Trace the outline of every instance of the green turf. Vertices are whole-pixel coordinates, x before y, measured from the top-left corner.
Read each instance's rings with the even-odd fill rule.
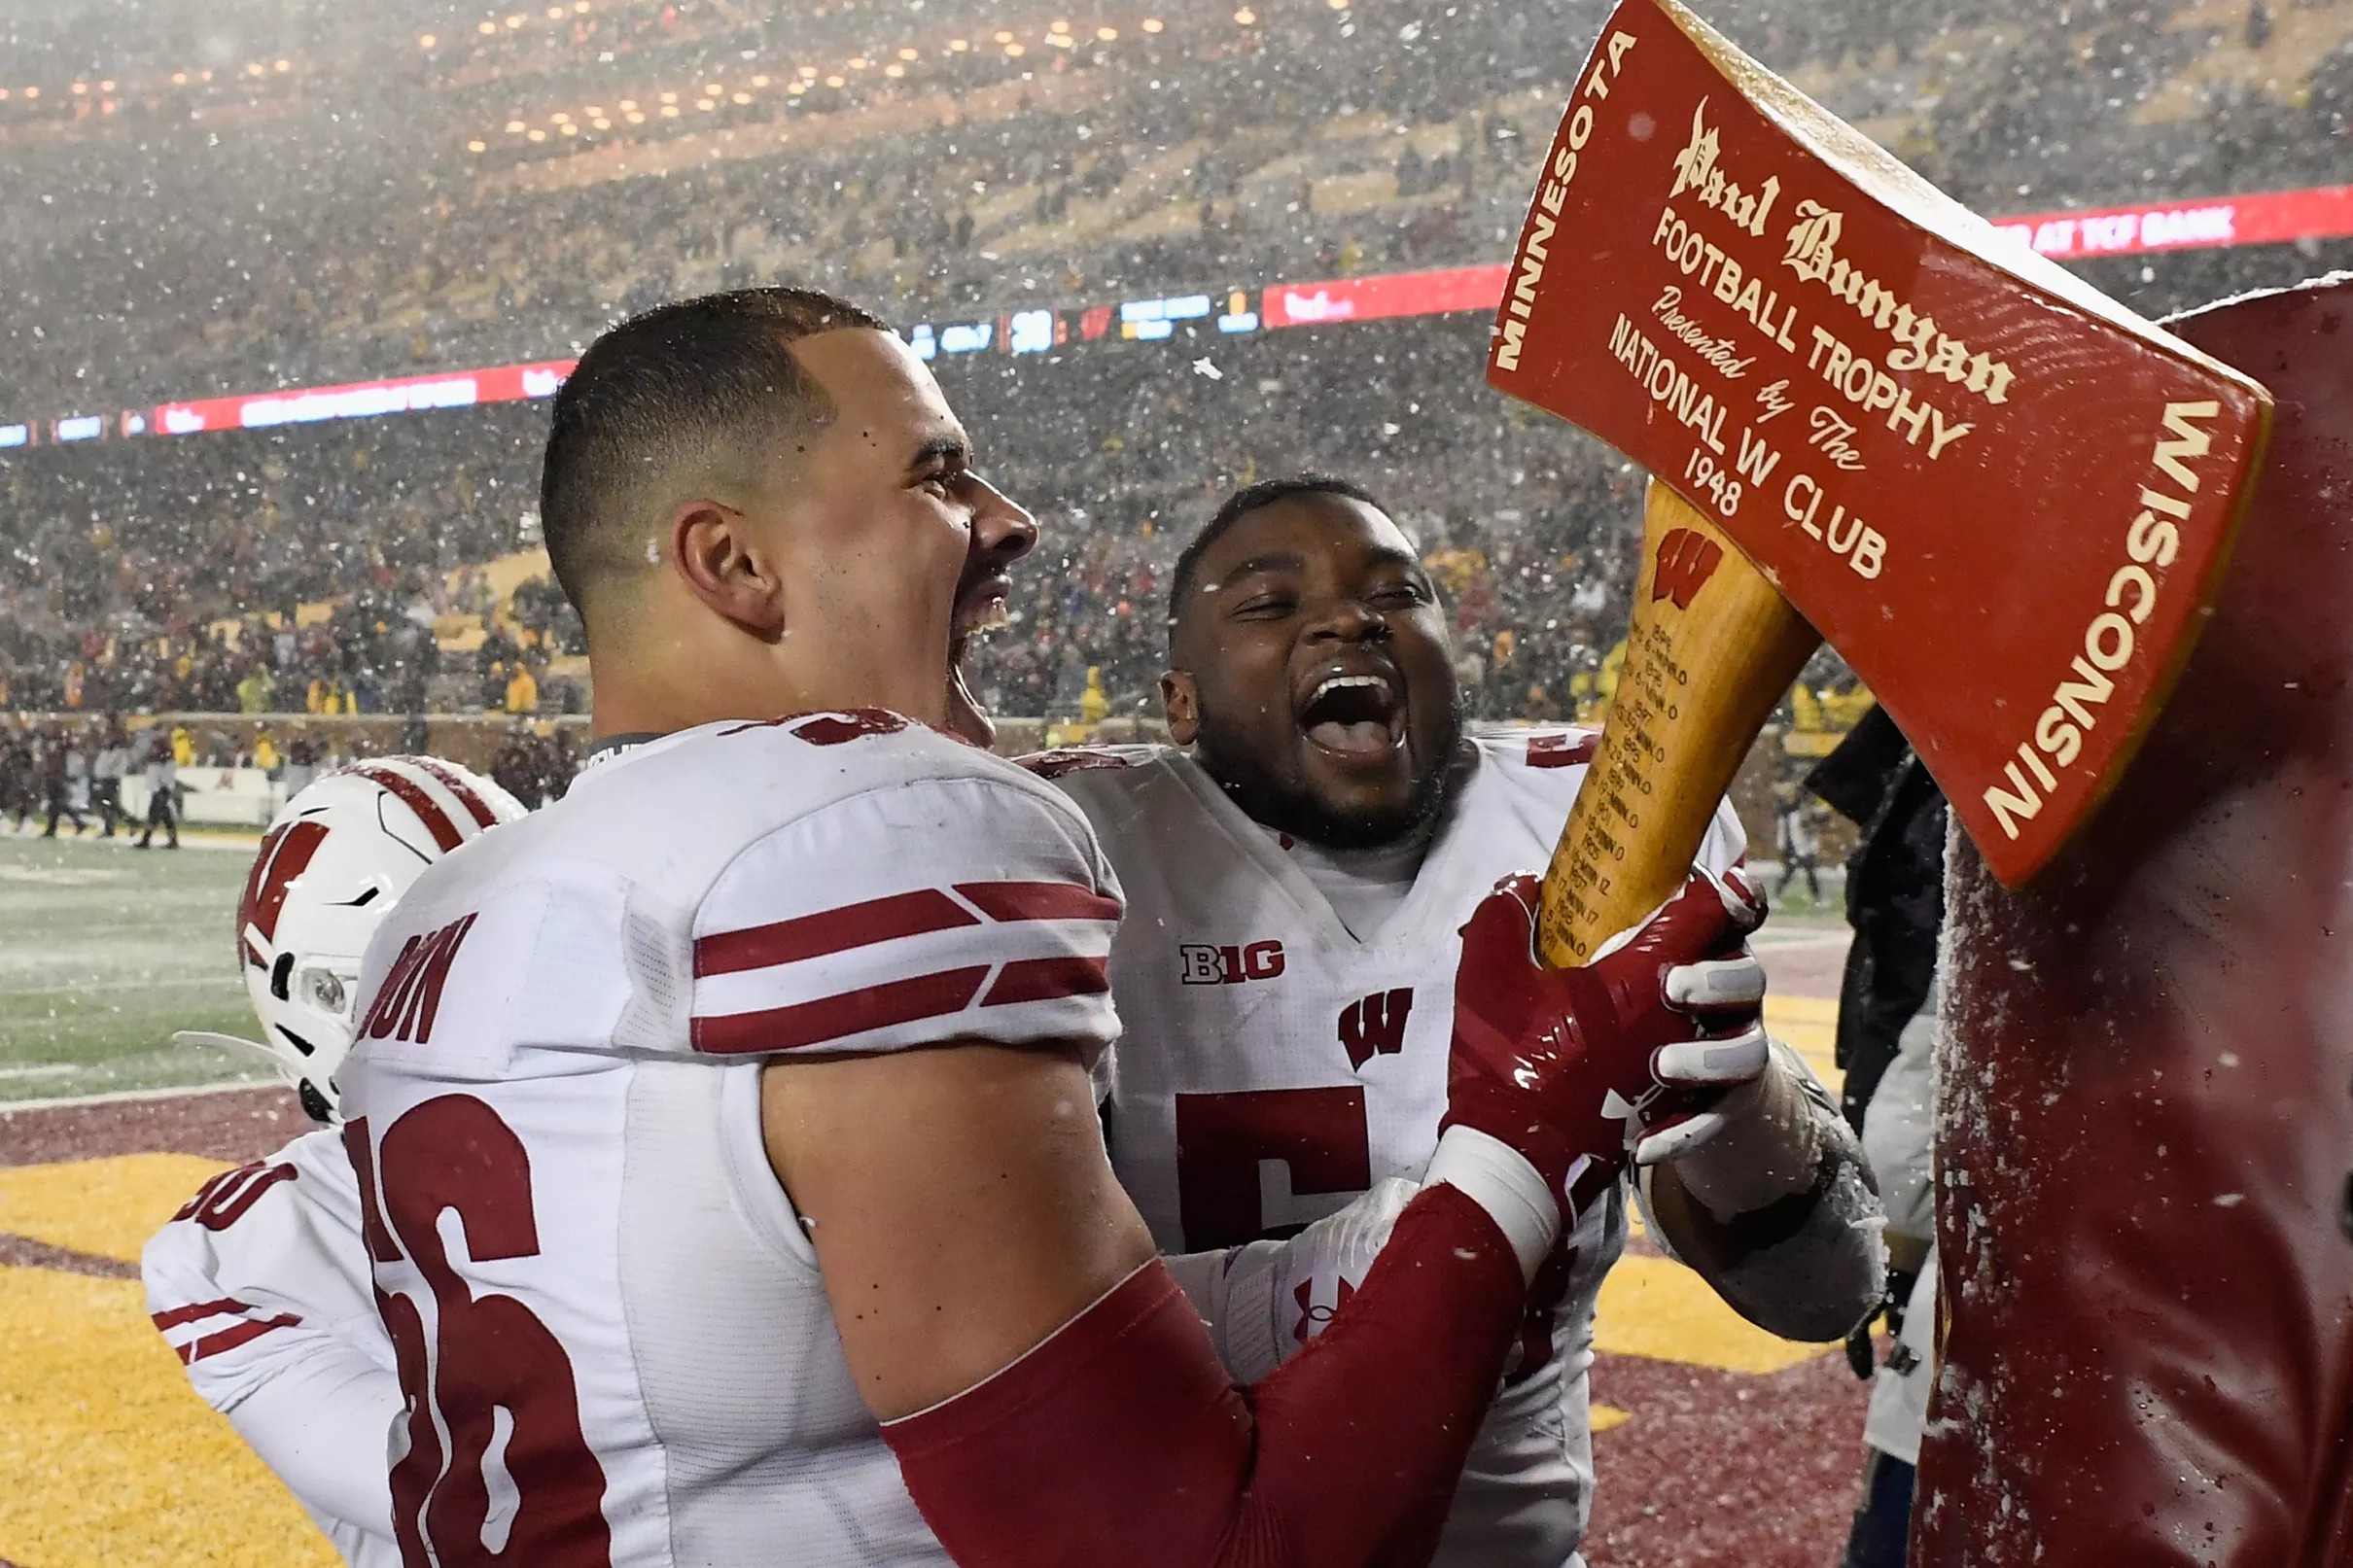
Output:
[[[252,1035],[257,1027],[232,962],[232,916],[251,853],[196,848],[136,852],[117,843],[10,836],[0,828],[0,1102],[256,1078],[260,1071],[214,1052],[174,1047],[168,1038],[174,1029],[193,1028]]]

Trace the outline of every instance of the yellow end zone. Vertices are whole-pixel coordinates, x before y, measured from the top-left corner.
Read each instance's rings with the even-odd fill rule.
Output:
[[[338,1561],[331,1547],[229,1427],[190,1390],[177,1361],[148,1321],[142,1288],[136,1281],[100,1279],[44,1270],[0,1267],[0,1468],[10,1479],[0,1489],[0,1557],[33,1568],[328,1568]]]
[[[146,1239],[191,1198],[206,1178],[226,1167],[219,1162],[181,1154],[146,1153],[58,1164],[0,1168],[0,1231],[68,1249],[135,1264]]]

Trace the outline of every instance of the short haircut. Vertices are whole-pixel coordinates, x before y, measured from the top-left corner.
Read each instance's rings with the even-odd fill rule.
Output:
[[[836,411],[823,390],[803,371],[789,346],[801,338],[843,329],[889,330],[882,318],[816,289],[770,287],[720,293],[657,306],[610,329],[590,345],[556,396],[543,466],[540,508],[543,534],[557,583],[585,619],[597,582],[646,567],[643,532],[678,486],[714,473],[752,476],[780,437],[823,426]]]
[[[1336,476],[1310,472],[1260,481],[1234,492],[1179,553],[1174,568],[1167,609],[1167,620],[1172,645],[1183,604],[1196,579],[1200,558],[1244,517],[1280,502],[1301,496],[1332,496],[1355,501],[1387,514],[1383,503],[1360,485]]]

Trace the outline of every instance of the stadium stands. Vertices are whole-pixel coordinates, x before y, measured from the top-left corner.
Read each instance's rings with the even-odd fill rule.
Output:
[[[146,400],[566,354],[615,313],[687,291],[784,279],[819,282],[914,318],[1499,258],[1525,204],[1531,143],[1548,133],[1599,6],[1409,13],[1375,0],[1276,0],[1256,9],[1020,16],[887,23],[847,3],[764,21],[712,2],[569,1],[418,30],[389,10],[284,52],[236,6],[255,57],[190,73],[158,35],[107,75],[0,98],[0,141],[42,195],[0,234],[0,259],[22,283],[0,406],[117,407]],[[1599,447],[1502,403],[1480,385],[1481,319],[1458,316],[1215,340],[1204,359],[1120,342],[939,364],[999,478],[1046,516],[1047,551],[1017,591],[1016,625],[978,655],[978,686],[1002,712],[1071,714],[1092,666],[1119,714],[1144,706],[1160,657],[1160,587],[1180,537],[1235,483],[1304,466],[1350,472],[1390,495],[1453,596],[1477,711],[1492,717],[1573,714],[1607,693],[1607,654],[1624,621],[1635,476]],[[31,710],[498,710],[522,667],[545,710],[578,702],[569,613],[512,566],[492,590],[478,569],[532,549],[540,410],[512,405],[267,432],[0,453],[11,559],[0,579],[0,705]],[[2353,75],[2353,0],[2175,0],[2153,8],[2009,0],[1978,7],[1779,8],[1734,0],[1714,19],[1964,198],[1989,213],[2338,179]],[[2096,282],[2152,311],[2302,273],[2342,246],[2087,262]]]

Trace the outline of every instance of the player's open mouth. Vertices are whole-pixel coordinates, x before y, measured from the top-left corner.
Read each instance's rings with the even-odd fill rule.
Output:
[[[1002,573],[993,573],[961,585],[953,618],[947,675],[947,719],[950,729],[980,746],[992,745],[996,731],[991,717],[971,692],[963,668],[964,658],[976,640],[1007,624],[1006,599],[1011,585]]]
[[[1407,711],[1401,679],[1390,672],[1328,673],[1309,688],[1296,715],[1302,732],[1311,744],[1339,760],[1361,763],[1384,760],[1405,745]]]

